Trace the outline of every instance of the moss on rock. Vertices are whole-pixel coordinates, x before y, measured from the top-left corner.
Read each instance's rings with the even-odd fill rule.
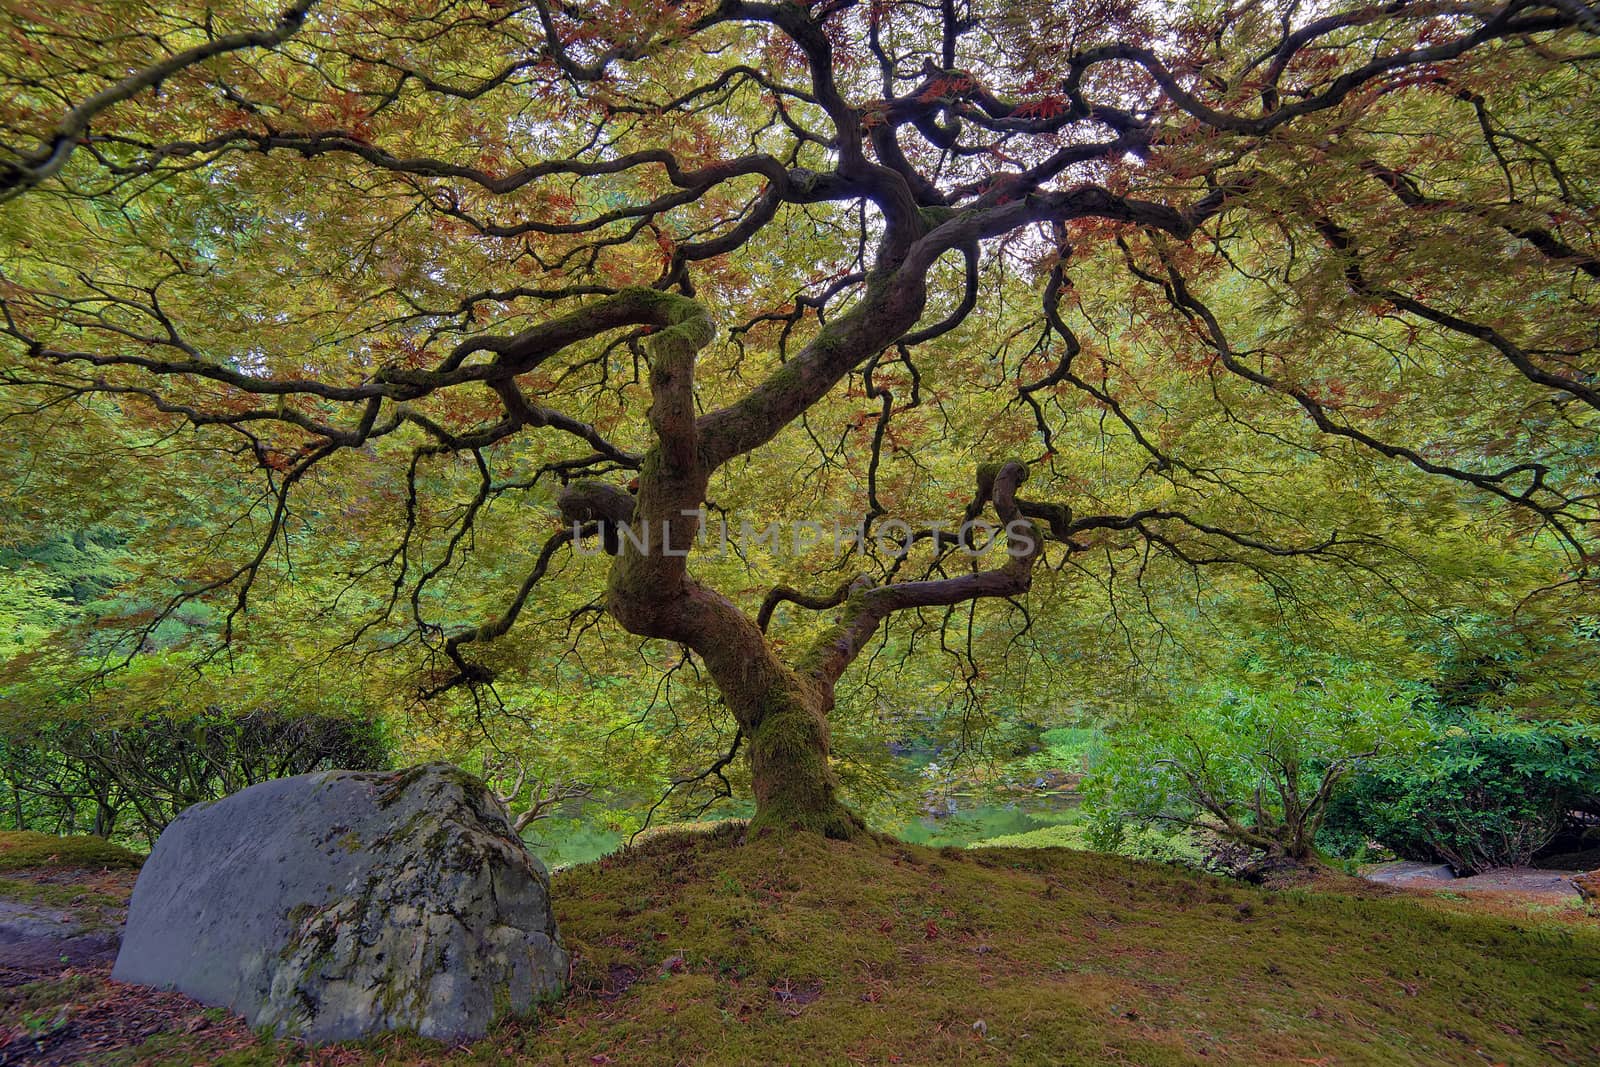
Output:
[[[549,906],[549,873],[525,850],[498,801],[482,783],[458,768],[434,763],[392,774],[330,772],[265,783],[175,822],[163,836],[136,889],[115,978],[178,989],[208,1003],[229,1005],[257,1028],[319,1040],[340,1040],[398,1029],[451,1040],[483,1034],[502,1013],[521,1014],[563,990],[568,963]]]

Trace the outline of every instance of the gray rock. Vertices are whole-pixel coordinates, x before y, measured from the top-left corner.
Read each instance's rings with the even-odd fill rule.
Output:
[[[113,979],[176,990],[241,1014],[252,1026],[317,1041],[345,1040],[399,1028],[446,1041],[481,1036],[498,1015],[523,1012],[561,992],[568,962],[549,906],[549,874],[512,831],[504,809],[482,783],[448,764],[430,764],[395,773],[321,772],[262,783],[214,803],[189,808],[165,830],[137,880]]]
[[[86,926],[77,914],[67,909],[51,907],[28,902],[0,899],[0,946],[39,937],[68,937],[83,933]]]
[[[1456,876],[1448,865],[1426,863],[1415,861],[1390,861],[1369,866],[1362,870],[1362,877],[1374,882],[1401,885],[1438,882],[1454,880]]]

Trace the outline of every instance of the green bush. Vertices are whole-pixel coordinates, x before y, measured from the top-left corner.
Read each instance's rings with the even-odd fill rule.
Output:
[[[1119,850],[1117,842],[1134,829],[1186,827],[1263,854],[1298,864],[1315,862],[1314,842],[1334,787],[1347,775],[1364,766],[1401,755],[1425,734],[1410,692],[1354,671],[1332,672],[1300,682],[1260,674],[1239,684],[1215,684],[1192,692],[1182,708],[1163,714],[1148,714],[1116,731],[1082,786],[1086,807],[1093,819],[1095,839],[1105,851]]]
[[[380,769],[389,766],[388,742],[378,724],[340,715],[297,713],[264,709],[238,715],[210,708],[197,715],[182,718],[153,714],[132,722],[104,724],[75,720],[46,723],[0,738],[0,826],[68,835],[84,831],[103,838],[141,839],[150,846],[167,824],[189,805],[222,797],[259,782],[323,769]]]
[[[1359,840],[1372,839],[1403,858],[1448,863],[1460,876],[1499,866],[1525,865],[1558,835],[1575,806],[1600,794],[1600,729],[1590,725],[1523,722],[1502,714],[1477,714],[1441,727],[1412,760],[1365,767],[1347,780],[1331,805],[1319,844],[1342,852]]]

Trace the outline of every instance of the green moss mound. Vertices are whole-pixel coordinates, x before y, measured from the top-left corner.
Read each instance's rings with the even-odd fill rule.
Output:
[[[707,832],[661,835],[623,853],[557,874],[552,898],[574,960],[572,995],[536,1019],[506,1022],[481,1042],[451,1051],[415,1038],[388,1037],[338,1051],[339,1063],[758,1064],[777,1063],[1258,1064],[1315,1061],[1344,1064],[1600,1063],[1600,922],[1573,916],[1458,913],[1431,899],[1376,889],[1355,896],[1309,890],[1275,894],[1167,866],[1065,849],[930,850],[887,840],[832,841],[813,835],[749,838],[733,824]],[[221,1053],[196,1036],[168,1035],[138,1050],[137,1062],[302,1063],[306,1050],[282,1041]]]
[[[578,990],[611,1006],[602,1013],[581,996],[547,1024],[565,1053],[650,1062],[903,1062],[1137,1063],[1278,1062],[1306,1057],[1344,1063],[1561,1062],[1563,1046],[1578,1063],[1600,1054],[1600,927],[1554,922],[1529,929],[1497,918],[1450,915],[1407,897],[1268,893],[1170,867],[1066,849],[933,851],[892,843],[841,843],[808,836],[738,845],[733,833],[659,838],[632,853],[564,873],[554,889],[558,918],[579,959]]]
[[[110,867],[137,868],[144,862],[142,856],[123,847],[94,836],[59,837],[30,831],[0,831],[0,871],[42,867],[67,867],[100,868]]]
[[[1133,827],[1125,830],[1115,852],[1128,858],[1157,863],[1174,863],[1198,869],[1205,868],[1205,851],[1191,835],[1165,832],[1143,827]],[[1027,849],[1058,848],[1082,851],[1102,851],[1091,836],[1090,827],[1082,823],[1070,823],[1043,827],[1020,833],[997,836],[967,845],[967,849],[1002,848],[1023,848]]]

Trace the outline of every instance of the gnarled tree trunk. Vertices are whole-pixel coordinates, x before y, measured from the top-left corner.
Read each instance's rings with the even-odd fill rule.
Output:
[[[1000,567],[954,578],[874,586],[864,580],[846,585],[830,598],[785,597],[815,607],[839,607],[839,618],[794,666],[782,662],[762,630],[771,608],[765,606],[758,623],[726,597],[691,578],[686,559],[699,532],[708,483],[717,462],[717,447],[704,441],[694,410],[693,373],[695,353],[709,341],[714,330],[704,309],[692,299],[660,291],[632,290],[601,306],[606,316],[631,316],[651,326],[651,425],[657,441],[641,462],[637,497],[630,511],[620,492],[595,484],[575,484],[559,498],[566,520],[575,524],[573,536],[584,536],[584,523],[601,536],[614,557],[608,587],[607,610],[629,633],[678,642],[699,654],[746,738],[757,806],[753,828],[811,831],[846,839],[864,830],[863,821],[843,804],[829,760],[828,715],[834,704],[834,685],[885,617],[896,610],[953,604],[980,597],[1016,595],[1029,588],[1032,564],[1042,547],[1041,532],[1025,518],[1014,490],[1027,476],[1020,462],[987,465],[979,471],[977,493],[966,514],[969,521],[990,503],[1006,529],[1008,560]],[[893,320],[882,327],[892,333],[903,326]],[[1065,513],[1051,507],[1052,522]]]

